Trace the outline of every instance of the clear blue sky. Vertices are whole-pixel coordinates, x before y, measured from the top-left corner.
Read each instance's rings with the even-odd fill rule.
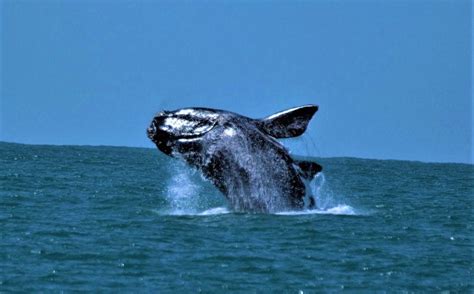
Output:
[[[289,107],[310,103],[318,104],[320,109],[310,126],[309,135],[316,144],[318,156],[345,156],[451,162],[471,162],[472,152],[471,24],[472,10],[470,1],[328,1],[299,2],[239,1],[1,1],[1,111],[0,140],[23,143],[152,146],[146,137],[145,130],[154,113],[161,109],[200,106],[226,109],[254,117],[262,117]]]

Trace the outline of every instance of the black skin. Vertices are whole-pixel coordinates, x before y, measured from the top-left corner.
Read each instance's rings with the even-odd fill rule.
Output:
[[[203,115],[197,118],[184,115],[178,116],[183,121],[200,126],[213,126],[204,133],[179,133],[179,122],[174,130],[165,119],[175,116],[178,111],[161,113],[156,116],[148,130],[148,136],[156,145],[158,149],[169,156],[182,158],[190,165],[200,170],[206,178],[212,182],[228,199],[235,210],[242,211],[267,212],[292,209],[303,209],[306,190],[303,178],[310,178],[322,169],[318,164],[309,162],[297,162],[292,159],[286,149],[266,132],[272,132],[270,122],[255,120],[231,112],[202,108],[192,108],[195,113]],[[276,123],[289,125],[296,115],[291,118],[284,118]],[[301,130],[289,127],[289,137],[297,135]],[[310,196],[309,209],[315,206],[314,198]],[[285,129],[277,130],[277,136],[285,136]],[[298,110],[296,117],[306,115],[303,111]],[[210,118],[205,117],[208,113]]]

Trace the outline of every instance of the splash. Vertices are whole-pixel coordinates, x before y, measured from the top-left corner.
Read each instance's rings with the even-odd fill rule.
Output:
[[[166,202],[165,206],[158,210],[151,210],[161,215],[208,215],[226,213],[223,205],[225,201],[221,195],[214,188],[210,182],[204,178],[199,171],[188,166],[183,161],[177,160],[170,160],[168,168],[170,172],[165,184],[164,194]],[[215,208],[210,209],[211,206]]]
[[[337,197],[333,191],[330,188],[327,182],[324,172],[322,172],[317,174],[315,178],[309,183],[309,189],[312,194],[316,199],[317,209],[313,210],[308,210],[304,213],[328,214],[343,215],[355,215],[360,214],[353,207],[347,204],[340,200],[341,197]]]
[[[214,203],[207,199],[213,195],[205,195],[205,187],[203,187],[204,181],[196,175],[196,171],[188,168],[185,164],[179,161],[174,161],[171,168],[172,172],[166,186],[166,197],[169,207],[163,210],[154,212],[164,215],[196,215],[205,216],[231,213],[233,211],[239,211],[234,209],[230,210],[222,206],[211,208]],[[318,214],[347,215],[357,215],[362,214],[351,206],[340,200],[329,187],[325,175],[321,171],[312,181],[307,184],[308,198],[310,194],[316,199],[317,207],[316,209],[296,211],[274,211],[278,215],[295,215]],[[262,185],[258,185],[257,188],[262,188]],[[270,186],[273,183],[265,183]],[[218,197],[223,197],[219,194]]]
[[[302,190],[294,190],[290,183],[292,179],[291,169],[287,167],[287,162],[274,149],[277,144],[268,144],[263,147],[259,144],[255,144],[244,134],[233,129],[227,129],[223,131],[224,136],[219,136],[207,139],[210,144],[200,156],[205,161],[204,165],[214,173],[218,175],[217,179],[222,180],[221,184],[225,184],[226,196],[228,205],[232,211],[283,213],[288,214],[287,209],[292,206],[286,201],[293,198],[283,196],[293,193],[300,193]],[[229,211],[221,207],[209,209],[215,205],[205,201],[208,195],[202,195],[207,191],[204,186],[204,175],[197,179],[197,169],[190,168],[181,160],[176,160],[172,166],[172,172],[167,184],[166,195],[170,208],[167,214],[176,215],[208,215],[228,213]],[[310,207],[310,196],[316,199],[316,209],[299,211],[291,214],[305,214],[309,213],[326,214],[353,215],[357,214],[353,207],[342,201],[329,187],[325,176],[322,171],[312,180],[305,183],[306,193],[304,201],[306,207]]]
[[[340,203],[337,199],[338,199],[328,185],[325,176],[323,172],[320,172],[311,182],[307,183],[308,193],[312,195],[316,198],[316,209],[310,209],[299,211],[285,211],[274,213],[277,215],[295,216],[302,215],[320,214],[341,215],[358,215],[362,214],[351,206],[344,203]]]
[[[192,177],[192,170],[184,166],[184,164],[179,161],[173,161],[171,177],[169,179],[166,186],[166,199],[170,206],[168,213],[174,215],[193,214],[197,213],[196,209],[197,205],[197,197],[200,193],[201,188],[199,184],[194,181]]]
[[[326,210],[339,205],[336,201],[334,194],[329,188],[326,182],[326,178],[323,172],[317,174],[315,178],[309,183],[309,188],[311,192],[316,199],[317,207],[322,210]]]

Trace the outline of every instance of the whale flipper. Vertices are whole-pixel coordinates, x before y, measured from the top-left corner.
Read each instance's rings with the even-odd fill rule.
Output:
[[[301,176],[306,179],[311,180],[313,179],[316,174],[322,171],[322,166],[315,162],[307,161],[301,161],[295,160],[295,164],[299,167]]]
[[[318,106],[314,105],[307,105],[295,108],[294,108],[277,113],[270,116],[260,121],[258,125],[260,129],[269,135],[275,138],[287,138],[296,137],[302,135],[305,131],[309,122],[314,114],[318,110]]]

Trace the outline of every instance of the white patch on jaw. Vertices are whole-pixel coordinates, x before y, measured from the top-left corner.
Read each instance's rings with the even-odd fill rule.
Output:
[[[230,128],[226,128],[224,131],[224,135],[227,136],[231,137],[236,135],[236,131],[234,129]]]
[[[176,140],[179,142],[193,142],[197,141],[201,139],[201,137],[196,137],[198,138],[183,138]]]
[[[194,132],[198,134],[206,132],[210,130],[213,126],[214,125],[203,125],[205,126],[198,127],[194,129]]]

